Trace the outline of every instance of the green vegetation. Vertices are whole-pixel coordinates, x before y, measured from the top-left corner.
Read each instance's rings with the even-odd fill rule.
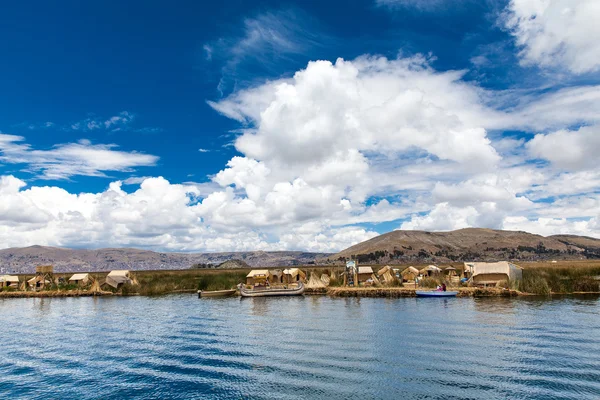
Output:
[[[521,291],[529,293],[542,294],[546,295],[552,293],[595,292],[600,292],[600,281],[594,278],[600,276],[600,266],[576,266],[559,268],[555,267],[541,267],[528,269],[524,269],[523,274],[523,279],[520,286]]]
[[[238,284],[245,281],[246,273],[245,271],[236,271],[234,272],[223,272],[219,274],[207,274],[200,277],[198,283],[198,290],[205,290],[209,291],[220,290],[232,289]]]

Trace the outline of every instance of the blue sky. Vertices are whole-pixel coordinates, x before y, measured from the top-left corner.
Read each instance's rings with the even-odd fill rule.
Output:
[[[4,7],[0,19],[0,177],[0,234],[7,246],[42,244],[76,247],[129,246],[178,251],[277,249],[334,251],[391,229],[449,230],[469,226],[527,230],[542,234],[573,233],[600,236],[600,169],[593,160],[600,147],[600,45],[594,41],[600,9],[594,0],[510,1],[372,0],[344,2],[262,2],[226,1],[218,3],[138,1],[62,2],[59,8],[46,2],[14,3]]]

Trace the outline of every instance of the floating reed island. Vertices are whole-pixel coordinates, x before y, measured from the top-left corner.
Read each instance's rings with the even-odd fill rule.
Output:
[[[108,272],[84,273],[56,273],[51,266],[38,266],[32,274],[0,276],[0,297],[59,297],[133,295],[160,295],[172,293],[195,293],[199,290],[210,292],[237,288],[241,282],[248,289],[260,288],[262,284],[271,288],[286,287],[302,282],[305,294],[320,294],[341,297],[384,297],[395,298],[416,296],[416,291],[431,290],[444,285],[450,290],[458,292],[457,297],[472,296],[477,297],[593,293],[600,294],[600,261],[559,261],[555,262],[532,262],[519,265],[508,262],[486,263],[454,263],[450,265],[378,265],[339,267],[310,267],[253,270],[243,269],[201,269],[146,271],[115,270]]]

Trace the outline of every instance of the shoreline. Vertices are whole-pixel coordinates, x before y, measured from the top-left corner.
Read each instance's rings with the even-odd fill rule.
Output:
[[[306,288],[305,294],[312,296],[324,296],[344,298],[352,297],[357,298],[416,298],[416,290],[429,290],[424,288],[419,289],[402,287],[330,287],[328,288]],[[0,292],[0,299],[5,298],[58,298],[91,297],[118,296],[124,297],[135,296],[151,297],[176,294],[196,294],[197,290],[187,289],[189,290],[177,290],[166,292],[160,294],[142,295],[137,293],[125,294],[102,291],[98,292],[78,291],[42,291],[36,292],[22,291]],[[463,287],[459,288],[449,288],[453,291],[459,291],[456,297],[463,298],[501,297],[508,298],[540,296],[542,295],[498,288],[488,288]],[[589,292],[579,291],[568,293],[552,293],[543,297],[578,295],[600,295],[599,291]]]

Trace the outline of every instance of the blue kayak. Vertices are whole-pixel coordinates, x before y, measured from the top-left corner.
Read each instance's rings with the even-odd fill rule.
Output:
[[[416,291],[417,298],[418,297],[456,297],[458,293],[457,291]]]

